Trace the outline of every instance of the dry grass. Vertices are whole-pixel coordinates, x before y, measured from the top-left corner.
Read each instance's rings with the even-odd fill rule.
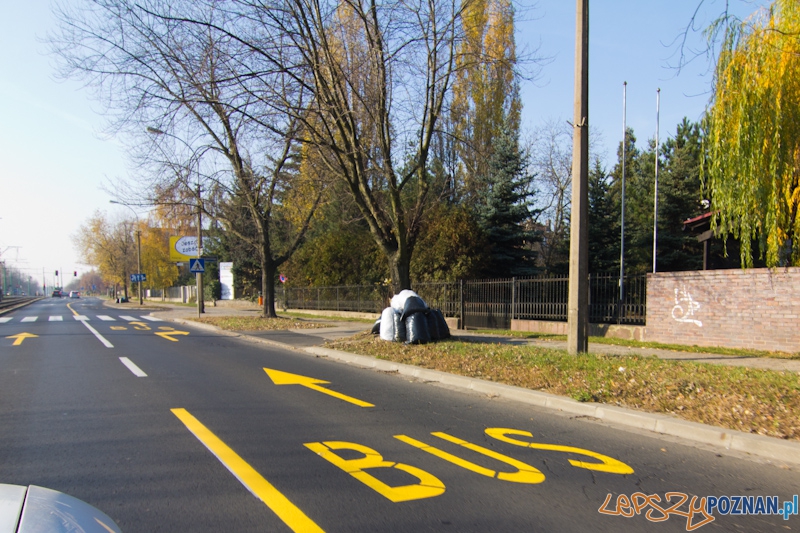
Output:
[[[265,318],[257,316],[226,316],[208,317],[192,318],[192,320],[203,323],[212,325],[224,330],[239,331],[260,331],[277,330],[300,329],[317,329],[331,326],[324,323],[301,320],[294,318]]]
[[[761,357],[781,359],[800,359],[800,353],[717,347],[691,345],[669,344],[653,342],[647,342],[608,337],[597,337],[589,337],[589,343],[640,348],[650,348],[695,353],[706,353],[746,357]],[[567,341],[567,336],[563,335],[505,330],[475,330],[475,333],[484,333],[516,338]]]
[[[635,356],[596,355],[569,356],[565,351],[529,346],[512,346],[505,344],[483,344],[449,341],[423,345],[409,345],[384,341],[370,334],[362,334],[346,340],[326,343],[327,347],[436,370],[489,380],[570,397],[578,400],[606,403],[652,412],[673,414],[685,419],[737,430],[788,439],[800,439],[800,373],[763,370]]]

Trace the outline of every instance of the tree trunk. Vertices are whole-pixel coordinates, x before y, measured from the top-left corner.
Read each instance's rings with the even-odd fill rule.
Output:
[[[401,248],[389,256],[389,264],[391,279],[391,283],[395,295],[405,289],[411,289],[410,274],[410,256],[407,250]]]
[[[277,314],[275,310],[275,282],[276,266],[270,258],[268,254],[268,250],[264,249],[261,254],[262,286],[262,317],[269,318],[277,318]]]

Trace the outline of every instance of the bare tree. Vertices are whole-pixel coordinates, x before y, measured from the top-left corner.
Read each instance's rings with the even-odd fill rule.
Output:
[[[230,10],[229,1],[156,0],[84,0],[80,7],[58,7],[59,33],[50,37],[51,46],[62,61],[62,75],[83,79],[106,105],[111,131],[122,135],[136,150],[142,167],[157,171],[148,175],[142,172],[132,194],[142,202],[165,203],[202,208],[207,214],[222,218],[228,230],[246,238],[260,258],[262,270],[263,315],[275,316],[274,283],[278,268],[300,245],[320,196],[320,189],[313,187],[303,215],[295,218],[297,225],[275,223],[276,211],[282,208],[281,198],[299,173],[292,172],[290,163],[296,155],[297,116],[277,112],[260,97],[258,87],[268,87],[269,95],[280,94],[284,105],[300,106],[302,87],[285,85],[281,71],[257,71],[255,61],[266,48],[257,49],[231,35],[234,24],[246,30],[248,21]],[[235,200],[244,208],[248,216],[224,219],[226,211],[210,199]],[[256,228],[255,237],[241,226],[241,221]]]
[[[572,177],[572,128],[565,120],[549,120],[536,131],[530,144],[532,169],[536,177],[537,194],[539,218],[538,223],[546,225],[544,242],[542,248],[542,256],[546,269],[551,270],[559,261],[563,263],[566,259],[565,253],[569,235]]]
[[[290,96],[304,90],[309,98],[302,107],[284,98],[288,91],[269,91],[269,85],[258,84],[261,99],[284,111],[297,122],[302,141],[321,167],[320,172],[343,180],[364,217],[375,240],[387,258],[395,289],[410,288],[410,261],[425,211],[432,201],[430,192],[432,176],[427,165],[432,143],[453,83],[455,49],[459,35],[460,0],[407,0],[382,4],[374,2],[297,0],[239,0],[240,15],[253,23],[249,34],[240,28],[237,36],[259,54],[262,66],[258,72],[282,72],[292,79]]]

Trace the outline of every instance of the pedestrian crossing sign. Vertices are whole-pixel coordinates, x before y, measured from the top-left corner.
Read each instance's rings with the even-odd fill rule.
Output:
[[[190,272],[193,273],[201,273],[205,272],[204,263],[204,259],[198,258],[189,260]]]

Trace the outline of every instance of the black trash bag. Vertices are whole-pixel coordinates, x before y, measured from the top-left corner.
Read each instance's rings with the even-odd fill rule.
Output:
[[[437,319],[433,309],[429,311],[429,312],[425,314],[430,337],[432,341],[436,341],[440,339],[439,329]]]
[[[434,315],[437,326],[438,339],[445,339],[450,338],[451,334],[450,335],[449,327],[444,317],[442,312],[438,309],[431,310],[431,315]]]
[[[393,340],[397,342],[406,342],[407,338],[407,329],[406,324],[402,318],[400,313],[394,312],[392,316],[394,323],[393,330],[394,328],[394,336]]]
[[[417,312],[410,315],[405,319],[405,323],[407,332],[407,344],[424,344],[431,341],[430,333],[428,329],[428,323],[425,313]]]
[[[420,312],[424,312],[428,310],[428,308],[424,301],[420,297],[416,296],[411,296],[406,300],[401,318],[404,320],[412,314]]]
[[[381,322],[381,318],[378,318],[372,327],[371,332],[372,335],[378,335],[380,334]]]

